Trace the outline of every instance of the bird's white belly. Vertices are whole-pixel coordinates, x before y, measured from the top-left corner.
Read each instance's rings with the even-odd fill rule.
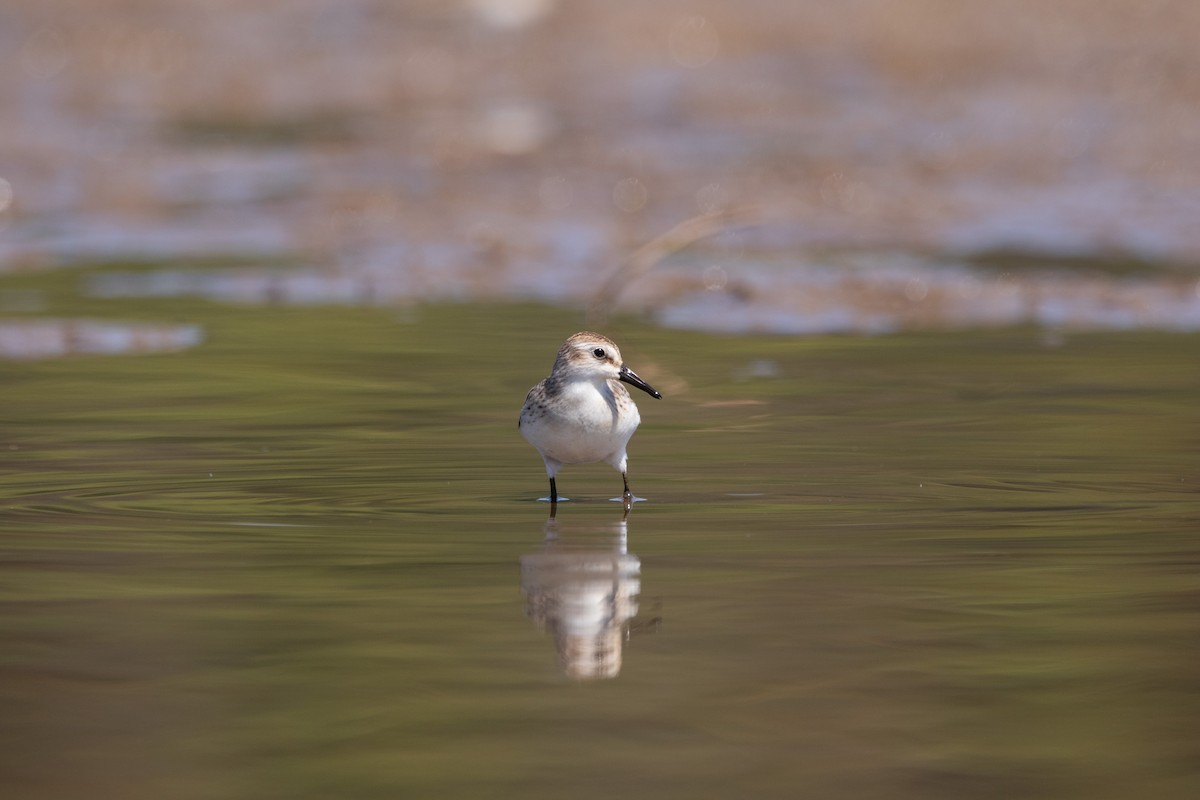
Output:
[[[607,388],[597,389],[592,383],[567,387],[547,409],[547,413],[532,423],[522,427],[522,433],[544,455],[561,463],[569,464],[611,460],[615,454],[623,454],[629,440],[640,422],[639,412],[631,399],[614,395]]]

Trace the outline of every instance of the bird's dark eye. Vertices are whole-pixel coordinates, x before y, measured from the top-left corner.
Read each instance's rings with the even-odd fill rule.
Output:
[[[602,359],[606,357],[606,351],[602,348],[595,348],[593,351],[593,355],[598,359]]]

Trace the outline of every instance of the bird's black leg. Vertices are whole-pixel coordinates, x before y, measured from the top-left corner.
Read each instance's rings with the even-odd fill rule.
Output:
[[[631,508],[633,497],[628,484],[626,473],[622,472],[622,476],[624,487],[623,502],[626,512]]]
[[[556,503],[558,498],[556,486],[556,482],[554,477],[549,477],[550,491],[550,501],[552,504]]]

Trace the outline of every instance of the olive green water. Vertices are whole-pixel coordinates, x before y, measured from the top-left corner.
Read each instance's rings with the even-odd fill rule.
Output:
[[[551,627],[539,623],[521,567],[548,553],[615,550],[620,532],[619,477],[602,464],[563,471],[557,527],[547,530],[543,468],[514,425],[525,390],[546,373],[559,342],[580,325],[569,313],[536,307],[448,306],[407,310],[233,308],[190,302],[78,304],[79,312],[203,323],[209,342],[188,353],[2,364],[0,514],[0,769],[6,797],[35,798],[677,798],[1193,798],[1200,792],[1200,336],[1151,334],[1070,335],[1051,346],[1030,330],[873,338],[728,338],[664,331],[625,319],[610,327],[629,363],[664,393],[662,402],[638,396],[644,422],[631,447],[631,481],[640,502],[626,520],[627,550],[639,560],[636,615],[621,625],[619,676],[582,682],[564,676]]]

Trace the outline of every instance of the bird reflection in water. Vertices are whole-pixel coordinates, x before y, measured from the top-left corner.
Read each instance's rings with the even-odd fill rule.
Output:
[[[546,522],[543,551],[521,556],[521,587],[526,596],[526,613],[553,636],[561,670],[570,678],[583,681],[615,678],[621,670],[624,645],[630,636],[632,621],[638,611],[637,598],[640,592],[640,559],[627,551],[628,511],[616,524],[588,526],[572,529],[560,529],[558,520],[552,515]],[[643,629],[657,627],[656,619],[639,627]]]

